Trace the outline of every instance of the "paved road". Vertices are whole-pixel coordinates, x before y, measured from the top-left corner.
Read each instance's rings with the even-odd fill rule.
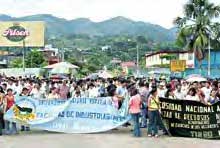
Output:
[[[123,129],[97,134],[65,134],[55,133],[43,131],[33,131],[29,133],[22,133],[18,135],[10,136],[0,136],[0,148],[208,148],[206,147],[213,148],[220,148],[220,140],[208,140],[188,138],[184,138],[168,137],[162,136],[158,138],[148,138],[144,130],[144,136],[140,138],[135,138],[131,136],[131,133],[129,129],[121,128]]]

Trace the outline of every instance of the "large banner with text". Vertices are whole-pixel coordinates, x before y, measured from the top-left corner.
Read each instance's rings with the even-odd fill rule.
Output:
[[[199,138],[205,138],[209,139],[214,138],[220,138],[220,102],[217,103],[211,106],[208,106],[203,104],[199,102],[182,100],[174,100],[162,98],[160,99],[161,103],[161,115],[163,118],[164,123],[169,130],[172,136],[190,137]]]
[[[29,98],[20,98],[16,98],[16,104],[5,114],[4,118],[9,121],[30,126],[34,128],[51,131],[69,133],[89,133],[102,132],[110,130],[122,125],[130,120],[130,117],[128,113],[128,99],[125,99],[122,106],[120,110],[116,109],[110,97],[102,98],[75,98],[68,100],[36,100]]]

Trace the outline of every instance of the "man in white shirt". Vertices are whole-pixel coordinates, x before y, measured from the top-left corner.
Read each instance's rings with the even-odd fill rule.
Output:
[[[204,87],[201,89],[205,95],[205,102],[208,102],[212,88],[211,87],[211,83],[208,81],[207,80],[205,87]]]
[[[186,81],[184,80],[182,83],[181,92],[183,93],[184,97],[186,97],[188,92],[189,87]]]
[[[88,97],[90,98],[94,98],[98,97],[98,91],[94,84],[92,82],[89,86],[88,93]]]
[[[183,100],[184,99],[184,95],[181,91],[181,86],[179,83],[176,87],[176,90],[174,92],[175,98],[179,100]]]
[[[167,90],[166,91],[165,84],[166,83],[162,82],[159,84],[158,93],[158,97],[160,97],[164,98]]]
[[[7,85],[7,89],[12,89],[14,95],[15,93],[16,95],[16,89],[15,85],[12,80],[9,80],[8,84]]]

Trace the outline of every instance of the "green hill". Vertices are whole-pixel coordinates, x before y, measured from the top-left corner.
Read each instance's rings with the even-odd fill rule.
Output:
[[[92,37],[93,36],[107,36],[124,35],[137,36],[141,35],[146,37],[157,42],[165,42],[174,41],[175,39],[175,33],[173,29],[167,29],[160,26],[144,22],[138,22],[122,17],[117,17],[101,22],[94,22],[86,18],[81,18],[72,20],[68,20],[61,18],[56,17],[49,14],[41,14],[37,15],[33,15],[24,17],[16,18],[10,16],[4,15],[0,15],[0,21],[45,21],[46,23],[46,32],[47,36],[58,36],[62,35],[63,36],[67,35],[80,34],[84,34]]]

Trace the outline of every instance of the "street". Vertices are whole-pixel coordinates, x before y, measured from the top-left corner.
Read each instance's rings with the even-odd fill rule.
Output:
[[[143,136],[140,138],[134,138],[131,134],[130,129],[126,128],[120,128],[119,130],[115,130],[104,133],[94,134],[67,134],[57,133],[42,131],[35,130],[28,133],[22,133],[18,135],[10,136],[0,136],[0,148],[38,148],[42,147],[43,148],[70,148],[68,147],[75,148],[113,148],[119,147],[130,148],[144,148],[148,147],[153,148],[192,148],[190,147],[197,148],[206,148],[208,147],[213,148],[217,148],[220,144],[220,140],[212,140],[196,139],[190,138],[172,137],[162,136],[158,138],[151,138],[147,137],[146,130],[142,130]]]

